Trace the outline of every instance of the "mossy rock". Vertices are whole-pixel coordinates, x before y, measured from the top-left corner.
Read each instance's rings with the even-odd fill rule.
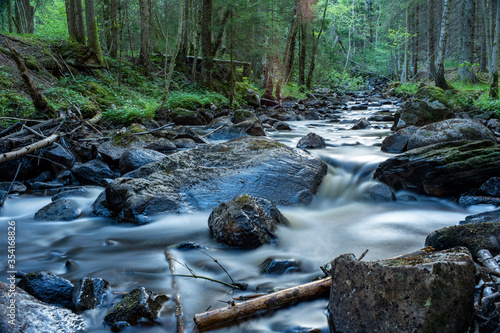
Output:
[[[36,59],[33,57],[31,56],[25,59],[24,60],[27,67],[32,70],[39,70],[41,69],[40,65]]]
[[[236,111],[235,109],[232,119],[233,123],[237,124],[238,123],[251,119],[255,117],[255,114],[251,111],[243,109],[237,109]]]
[[[433,87],[422,84],[415,95],[415,97],[423,100],[429,103],[433,103],[433,102],[437,101],[447,107],[450,107],[450,102],[443,89],[442,89],[438,87]]]
[[[180,108],[176,108],[172,113],[172,121],[177,125],[205,125],[208,123],[201,113],[197,111],[191,111],[186,109]]]

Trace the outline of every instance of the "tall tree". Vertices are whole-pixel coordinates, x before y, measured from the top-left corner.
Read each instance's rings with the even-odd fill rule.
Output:
[[[83,45],[86,45],[86,40],[84,24],[83,15],[83,9],[81,0],[65,0],[66,15],[68,27],[69,38]]]
[[[98,29],[95,12],[94,0],[85,0],[85,11],[87,31],[87,36],[88,46],[91,51],[96,55],[97,60],[100,65],[104,65],[104,61],[101,49],[99,40]]]
[[[428,27],[427,31],[428,35],[428,57],[429,61],[428,78],[430,79],[434,79],[436,71],[435,64],[435,35],[434,22],[435,0],[427,0],[428,10]]]
[[[107,50],[112,58],[116,58],[118,50],[118,21],[117,23],[118,1],[120,0],[105,0],[105,9],[104,11],[106,31],[106,44]]]
[[[496,11],[496,18],[494,38],[492,42],[491,51],[490,76],[490,85],[489,94],[491,98],[498,99],[499,97],[498,89],[499,71],[498,67],[499,63],[499,54],[500,32],[500,6],[497,2]]]
[[[434,81],[436,86],[446,90],[449,86],[445,79],[444,66],[446,47],[448,36],[450,17],[450,11],[451,7],[450,4],[451,0],[443,0],[443,11],[441,25],[440,36],[437,55],[436,70]]]
[[[139,0],[140,14],[140,24],[141,28],[140,37],[140,45],[141,45],[139,58],[138,63],[143,69],[146,76],[149,76],[151,68],[151,35],[150,28],[151,24],[150,17],[150,8],[151,4],[150,0]]]
[[[16,26],[18,33],[23,34],[34,34],[34,7],[30,5],[30,0],[15,0],[15,17],[14,22]]]
[[[474,15],[475,7],[474,0],[464,0],[465,4],[463,14],[463,32],[461,49],[460,64],[458,71],[458,74],[461,80],[472,82],[475,82],[475,75],[473,69],[473,65],[474,61],[473,57],[474,27]]]
[[[202,5],[202,15],[201,26],[201,38],[202,54],[203,58],[202,63],[202,68],[204,80],[207,85],[211,87],[212,83],[213,55],[212,52],[212,33],[211,29],[212,21],[212,0],[203,0]]]
[[[318,33],[316,37],[315,34],[314,30],[312,31],[313,43],[312,47],[310,65],[308,74],[306,82],[306,86],[309,90],[310,89],[312,85],[313,74],[315,69],[316,63],[316,56],[320,39],[323,32],[326,24],[326,20],[325,20],[327,12],[328,6],[328,0],[326,0],[322,18],[320,31]]]

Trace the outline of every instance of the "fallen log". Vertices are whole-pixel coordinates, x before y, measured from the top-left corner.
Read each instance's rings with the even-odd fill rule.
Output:
[[[44,139],[27,146],[21,148],[13,151],[0,154],[0,163],[17,159],[33,152],[40,148],[47,146],[52,143],[56,141],[61,135],[56,133]]]
[[[202,330],[211,327],[231,322],[256,313],[256,312],[279,308],[306,300],[317,298],[329,295],[332,279],[330,277],[319,280],[268,294],[239,303],[233,302],[228,306],[194,315],[194,321],[198,329]]]

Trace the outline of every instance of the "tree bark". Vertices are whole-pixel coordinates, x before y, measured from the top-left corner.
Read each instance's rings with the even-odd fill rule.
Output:
[[[95,54],[99,65],[103,65],[104,63],[103,57],[100,45],[98,32],[98,28],[96,19],[95,12],[94,0],[85,0],[86,26],[87,24],[87,36],[88,46],[91,51]]]
[[[86,45],[85,26],[84,28],[83,11],[82,0],[65,0],[65,4],[67,20],[68,27],[69,39],[73,40],[83,45]]]
[[[12,12],[12,5],[11,0],[7,0],[7,6],[8,24],[8,29],[9,33],[13,33],[13,29]]]
[[[473,43],[474,7],[474,0],[465,0],[465,4],[463,14],[463,33],[461,49],[460,66],[458,69],[458,74],[461,80],[466,81],[473,83],[475,82],[475,75],[473,69],[473,49],[472,45]]]
[[[34,34],[34,8],[30,4],[30,0],[15,0],[15,24],[17,28],[19,34]]]
[[[307,26],[303,19],[300,26],[300,34],[301,40],[299,56],[299,69],[298,67],[299,73],[298,82],[299,86],[301,86],[305,84],[305,71],[306,61],[307,39]]]
[[[314,30],[312,33],[313,41],[310,64],[306,85],[307,88],[310,89],[312,85],[313,74],[315,69],[315,64],[317,51],[319,43],[319,41],[324,30],[325,22],[326,15],[328,7],[328,0],[325,2],[325,6],[322,19],[321,27],[317,37],[315,38],[314,34]]]
[[[429,60],[428,79],[434,79],[436,71],[435,64],[435,42],[434,13],[435,9],[434,4],[434,0],[427,0],[428,8],[428,27],[427,31],[428,35],[428,56]]]
[[[448,36],[449,25],[450,17],[450,0],[443,0],[443,11],[438,49],[437,60],[436,64],[435,85],[443,89],[449,89],[449,85],[446,81],[444,74],[444,64],[446,48],[446,44]]]
[[[491,50],[492,51],[491,55],[490,78],[490,85],[489,94],[491,98],[495,99],[499,99],[498,89],[498,85],[499,73],[498,69],[499,57],[500,30],[500,5],[496,5],[496,18],[494,39],[493,40]]]
[[[141,46],[139,58],[137,63],[143,68],[145,76],[149,76],[151,68],[151,53],[150,18],[150,0],[139,0],[140,12],[141,27],[140,40]]]
[[[213,65],[212,42],[212,4],[212,0],[203,0],[202,5],[201,37],[202,51],[203,60],[202,63],[202,71],[205,84],[207,84],[210,88],[212,85],[212,73]]]
[[[118,49],[118,26],[117,15],[119,4],[119,0],[110,0],[110,25],[111,23],[110,30],[110,45],[108,45],[108,47],[109,53],[112,58],[116,58],[117,57]]]

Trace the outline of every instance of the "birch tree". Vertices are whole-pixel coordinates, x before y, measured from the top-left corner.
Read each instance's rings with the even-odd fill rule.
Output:
[[[449,89],[449,85],[446,81],[444,73],[444,64],[446,48],[446,44],[448,36],[450,17],[450,4],[451,0],[443,0],[443,10],[439,42],[437,56],[436,69],[435,78],[434,76],[435,85],[443,89]]]

